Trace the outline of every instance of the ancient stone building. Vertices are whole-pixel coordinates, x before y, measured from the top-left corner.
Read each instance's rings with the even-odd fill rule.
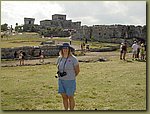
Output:
[[[121,38],[127,38],[125,39],[134,38],[138,38],[146,40],[146,26],[142,26],[126,25],[104,25],[98,24],[100,25],[86,26],[87,25],[81,26],[81,21],[73,22],[71,21],[73,20],[68,20],[66,19],[66,15],[59,14],[56,14],[52,15],[52,20],[42,20],[40,21],[40,25],[33,26],[29,26],[34,24],[34,18],[24,18],[24,26],[25,24],[24,28],[33,30],[34,29],[39,29],[37,28],[44,30],[42,29],[53,28],[61,28],[62,30],[65,29],[72,29],[76,30],[76,33],[74,33],[72,38],[75,39],[83,40],[84,39],[90,40],[93,39],[97,41],[111,41],[111,39],[116,38],[120,39]],[[58,34],[58,36],[64,36],[64,32],[62,31],[61,30]],[[57,36],[56,34],[54,35]]]
[[[24,18],[24,25],[33,24],[34,24],[35,18]]]
[[[79,28],[81,26],[81,22],[72,22],[72,20],[66,20],[66,15],[57,14],[53,14],[55,15],[52,15],[52,20],[41,20],[40,22],[40,26],[44,28],[55,27],[57,27],[65,29]]]
[[[59,14],[56,14],[52,15],[52,20],[66,20],[66,15]]]
[[[24,22],[23,29],[24,32],[36,32],[37,30],[37,26],[38,26],[38,28],[40,27],[38,25],[35,24],[34,25],[35,18],[24,18]]]

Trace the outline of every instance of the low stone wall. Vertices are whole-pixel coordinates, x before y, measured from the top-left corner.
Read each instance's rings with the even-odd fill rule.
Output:
[[[120,48],[119,44],[118,46],[113,46],[109,47],[99,48],[90,49],[91,52],[107,52],[114,51]]]
[[[58,56],[59,52],[59,46],[35,46],[29,47],[31,46],[24,46],[26,47],[22,47],[8,48],[1,48],[1,59],[13,59],[14,57],[14,53],[17,52],[17,54],[16,58],[18,58],[19,54],[19,53],[21,50],[25,52],[26,56],[25,55],[25,59],[32,59],[40,56],[39,55],[40,50],[43,50],[44,52],[44,56],[48,57],[49,56]]]

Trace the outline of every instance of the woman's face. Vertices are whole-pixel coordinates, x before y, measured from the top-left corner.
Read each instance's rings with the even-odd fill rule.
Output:
[[[67,47],[65,47],[63,49],[62,48],[63,54],[67,54],[68,56],[69,48]]]

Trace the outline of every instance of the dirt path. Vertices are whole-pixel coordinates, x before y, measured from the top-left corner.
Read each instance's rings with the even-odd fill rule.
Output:
[[[80,61],[88,61],[88,60],[92,61],[96,60],[100,58],[104,58],[108,59],[108,60],[113,58],[114,57],[118,57],[119,59],[119,52],[88,52],[84,55],[86,56],[77,56],[77,59]],[[25,60],[25,66],[35,65],[50,64],[55,64],[57,57],[52,57],[54,58],[46,58],[44,59],[44,63],[40,63],[39,59],[29,60]],[[15,66],[19,66],[19,60],[15,60],[11,61],[1,61],[1,66],[3,67],[7,67],[11,66],[9,67]],[[132,55],[130,54],[127,55],[128,57]]]
[[[77,56],[77,59],[80,61],[86,61],[91,60],[89,61],[93,60],[92,61],[96,60],[100,58],[104,58],[109,59],[114,57],[118,57],[119,59],[119,52],[114,51],[112,52],[86,52],[84,56]],[[40,63],[39,59],[29,60],[25,60],[25,66],[34,65],[50,64],[55,64],[57,57],[49,57],[51,58],[46,58],[44,59],[44,63]],[[1,61],[1,66],[4,67],[15,66],[19,66],[19,60],[14,60],[10,61],[10,60],[8,61]],[[71,46],[75,48],[77,50],[81,49],[80,48],[80,45],[76,45],[72,44]],[[61,44],[64,42],[59,41],[56,41],[55,44]]]
[[[25,60],[25,64],[26,66],[29,65],[37,65],[46,64],[50,64],[50,63],[54,64],[57,58],[57,57],[53,58],[46,58],[44,59],[44,63],[40,63],[39,59],[29,60]],[[2,67],[7,66],[5,67],[10,66],[19,66],[19,60],[11,60],[13,61],[10,60],[8,61],[1,61],[1,65]],[[80,46],[76,45],[72,44],[74,45],[70,45],[77,50],[81,49],[80,48]],[[55,44],[61,44],[64,42],[59,41],[55,41]]]

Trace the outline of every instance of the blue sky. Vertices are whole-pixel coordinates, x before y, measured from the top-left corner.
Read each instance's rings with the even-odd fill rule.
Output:
[[[133,25],[142,25],[142,26],[146,24],[146,1],[1,1],[1,24],[7,23],[9,26],[11,25],[15,26],[15,23],[18,23],[19,25],[24,24],[24,17],[35,18],[35,24],[40,24],[40,20],[50,19],[51,21],[53,13],[54,14],[63,14],[67,15],[67,20],[72,20],[73,22],[77,21],[81,21],[81,24],[90,26],[95,25],[110,25],[114,24]]]

